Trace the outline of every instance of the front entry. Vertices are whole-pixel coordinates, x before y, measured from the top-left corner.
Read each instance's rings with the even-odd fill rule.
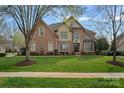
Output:
[[[75,53],[79,52],[80,48],[80,44],[78,43],[74,43],[74,51]]]

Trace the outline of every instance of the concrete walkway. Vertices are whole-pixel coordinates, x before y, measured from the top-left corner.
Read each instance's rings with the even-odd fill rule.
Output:
[[[57,78],[124,78],[124,73],[76,73],[62,72],[0,72],[0,77],[42,77]]]

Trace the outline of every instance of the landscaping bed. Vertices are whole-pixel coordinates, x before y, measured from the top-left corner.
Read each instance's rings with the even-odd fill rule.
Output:
[[[35,64],[36,62],[31,60],[25,61],[27,60],[22,60],[24,61],[21,61],[17,63],[16,62],[16,66],[27,66]]]
[[[124,62],[116,61],[117,62],[111,61],[107,61],[107,63],[117,66],[122,67],[124,67]]]

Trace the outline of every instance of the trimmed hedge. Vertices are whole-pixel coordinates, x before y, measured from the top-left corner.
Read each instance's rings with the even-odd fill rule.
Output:
[[[0,53],[0,57],[5,57],[7,55],[4,53]]]

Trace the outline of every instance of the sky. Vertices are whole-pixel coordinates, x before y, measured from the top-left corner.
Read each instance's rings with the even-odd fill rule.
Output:
[[[76,19],[81,23],[84,28],[91,30],[97,33],[97,34],[101,31],[96,30],[96,27],[93,22],[95,19],[95,21],[98,20],[101,22],[103,22],[103,19],[101,18],[102,14],[101,16],[102,13],[101,13],[97,10],[95,5],[88,5],[86,6],[85,4],[86,10],[84,13],[84,14],[77,18]],[[63,22],[63,18],[59,16],[45,16],[43,19],[46,23],[47,24],[49,25],[50,24],[59,22]],[[8,21],[9,25],[11,25],[9,24],[14,22],[12,19],[11,23],[9,19]],[[70,15],[66,17],[72,16]],[[82,7],[84,7],[83,5]]]
[[[80,17],[76,18],[82,25],[83,26],[89,29],[90,30],[94,30],[94,28],[93,27],[88,25],[89,23],[88,24],[89,21],[87,20],[95,18],[94,19],[97,17],[95,12],[94,15],[92,11],[95,7],[96,6],[91,5],[87,5],[89,6],[85,6],[87,7],[86,12],[82,15]],[[64,21],[60,18],[58,18],[54,16],[48,16],[43,19],[48,25],[54,23],[60,22]],[[67,17],[69,17],[68,15]],[[90,16],[91,15],[93,16]]]

